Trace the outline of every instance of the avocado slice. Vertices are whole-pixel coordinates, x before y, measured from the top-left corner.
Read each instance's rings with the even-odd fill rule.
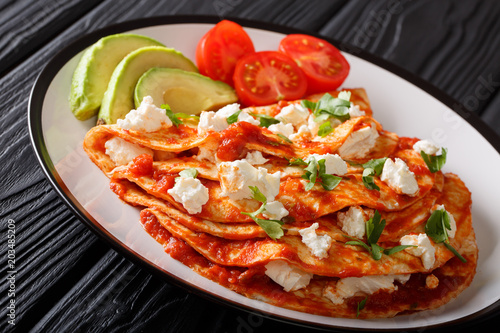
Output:
[[[155,105],[168,104],[174,113],[184,113],[197,115],[206,110],[216,110],[228,104],[237,102],[238,98],[233,88],[227,84],[221,81],[216,81],[199,73],[189,72],[183,70],[170,68],[152,68],[141,76],[135,88],[134,98],[136,108],[139,106],[144,97],[148,95],[152,97]]]
[[[70,107],[76,118],[80,120],[86,120],[97,114],[105,91],[115,68],[124,57],[129,53],[139,48],[147,46],[164,46],[163,44],[151,38],[145,36],[133,34],[117,34],[108,36],[102,38],[85,50],[75,70],[72,78],[70,96]]]
[[[106,91],[104,95],[98,115],[98,124],[115,124],[117,119],[124,118],[127,113],[135,107],[134,102],[134,89],[140,77],[148,70],[153,67],[161,67],[178,68],[186,71],[195,72],[199,71],[193,62],[187,58],[180,52],[172,48],[152,46],[137,49],[124,57],[114,70]]]

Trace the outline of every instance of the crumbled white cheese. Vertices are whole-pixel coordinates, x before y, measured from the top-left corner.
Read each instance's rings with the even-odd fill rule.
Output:
[[[261,165],[267,162],[269,159],[263,157],[262,153],[259,151],[250,151],[252,152],[248,152],[244,159],[245,160],[249,163],[253,165]]]
[[[260,122],[259,120],[254,118],[247,112],[243,110],[242,111],[238,117],[238,122],[243,121],[245,121],[251,124],[258,126],[260,126]]]
[[[130,111],[125,117],[125,119],[117,119],[117,125],[122,129],[139,131],[144,132],[153,132],[159,130],[164,123],[166,127],[172,126],[172,122],[166,114],[165,110],[158,107],[153,103],[153,98],[150,96],[145,96],[142,101],[139,107]]]
[[[280,123],[270,125],[268,128],[270,131],[276,134],[281,134],[288,138],[293,134],[294,134],[294,129],[293,125],[289,123],[285,124],[281,122],[278,122]]]
[[[308,117],[307,124],[307,128],[312,136],[317,136],[321,125],[325,123],[325,122],[329,122],[332,129],[336,128],[338,126],[343,123],[339,119],[332,117],[328,118],[327,120],[321,121],[317,121],[318,119],[312,114]]]
[[[289,212],[280,201],[273,201],[267,203],[264,211],[263,214],[265,218],[275,220],[280,220],[284,217],[289,215]]]
[[[423,265],[426,270],[432,268],[435,262],[435,249],[427,235],[424,233],[422,233],[417,235],[413,234],[403,236],[400,241],[401,245],[415,245],[418,247],[411,247],[404,249],[409,253],[415,256],[421,257]]]
[[[177,202],[181,203],[186,210],[191,214],[196,214],[201,212],[204,204],[208,202],[209,196],[208,188],[203,185],[199,179],[191,177],[186,177],[180,176],[176,181],[174,187],[167,191]]]
[[[116,165],[125,165],[133,161],[134,158],[138,156],[143,154],[147,154],[153,156],[153,150],[138,145],[127,141],[118,137],[115,137],[105,142],[106,153]]]
[[[214,163],[216,162],[216,149],[214,149],[214,147],[202,145],[203,146],[198,147],[198,154],[194,158],[200,161],[204,161],[205,160]]]
[[[352,206],[345,212],[338,212],[337,217],[339,222],[342,227],[342,231],[346,232],[349,236],[357,238],[361,238],[365,235],[366,229],[366,223],[367,217],[364,211],[361,207],[357,206]]]
[[[343,90],[339,92],[337,96],[338,99],[343,99],[341,100],[349,101],[351,96],[351,92],[346,90]]]
[[[374,146],[379,135],[375,125],[373,124],[368,127],[364,127],[356,131],[352,132],[339,149],[339,154],[345,159],[355,159],[364,158]]]
[[[394,163],[389,157],[385,162],[380,179],[386,183],[390,187],[394,190],[399,193],[410,195],[414,195],[418,192],[419,188],[418,184],[415,177],[414,173],[410,171],[406,163],[402,160],[398,158],[395,158]]]
[[[291,124],[295,127],[299,128],[298,127],[306,122],[310,114],[309,110],[297,103],[291,104],[286,106],[281,109],[279,113],[275,117],[276,119],[286,124]]]
[[[267,169],[260,167],[256,168],[245,160],[237,160],[230,162],[223,162],[218,165],[218,171],[223,195],[228,196],[233,200],[239,200],[248,198],[252,198],[252,193],[249,186],[257,186],[267,199],[268,202],[274,201],[275,197],[279,194],[280,180],[280,171],[270,174],[268,173]]]
[[[236,103],[234,103],[225,106],[218,110],[217,113],[219,117],[226,119],[237,112],[240,111],[240,104]],[[245,121],[258,126],[260,125],[260,121],[259,120],[254,118],[245,110],[241,110],[241,112],[239,113],[237,121]]]
[[[348,111],[351,118],[363,116],[365,116],[365,112],[361,110],[360,109],[359,105],[356,105],[351,102],[351,105]]]
[[[203,132],[210,130],[217,132],[225,130],[229,125],[226,119],[240,110],[240,106],[238,103],[234,103],[225,106],[216,112],[212,111],[202,111],[200,115],[200,119],[198,125],[198,131]],[[261,122],[254,118],[246,111],[242,109],[238,116],[238,121],[246,121],[253,124],[258,126]]]
[[[335,285],[330,284],[324,289],[323,294],[326,297],[334,304],[342,304],[346,298],[349,298],[359,293],[371,295],[379,290],[385,290],[391,292],[397,290],[397,286],[393,283],[397,281],[403,284],[409,280],[411,274],[407,274],[403,275],[379,275],[359,277],[350,277],[339,279]]]
[[[309,162],[313,157],[318,161],[324,158],[325,162],[325,173],[330,174],[341,176],[347,174],[347,163],[337,154],[329,154],[322,154],[324,155],[315,154],[309,155],[305,162]]]
[[[212,111],[202,111],[200,115],[198,126],[198,130],[201,132],[205,132],[209,130],[213,131],[218,132],[225,130],[229,125],[228,125],[226,117],[220,117],[216,112]]]
[[[302,125],[304,126],[308,129],[311,135],[314,136],[318,135],[318,132],[321,125],[321,122],[319,122],[315,121],[316,117],[312,114],[308,117],[307,124],[308,125]]]
[[[332,243],[332,238],[326,234],[319,237],[316,233],[316,229],[318,229],[319,225],[316,221],[310,227],[299,230],[299,232],[302,237],[302,241],[310,250],[313,255],[319,258],[326,258],[328,255],[328,251]]]
[[[420,140],[413,145],[413,149],[419,153],[422,151],[427,154],[430,155],[435,155],[440,149],[440,147],[436,145],[432,142],[428,140]]]
[[[293,133],[288,136],[288,138],[292,141],[301,140],[299,139],[303,137],[307,137],[311,136],[311,132],[308,127],[307,125],[301,125],[297,131],[298,132]]]
[[[449,218],[450,226],[451,230],[446,229],[447,233],[449,238],[454,238],[456,233],[457,227],[456,222],[452,214],[447,211],[444,206],[445,205],[436,205],[432,211],[431,212],[435,210],[443,210],[448,214]]]
[[[292,267],[286,262],[282,260],[274,260],[265,265],[266,269],[265,274],[269,277],[275,282],[283,287],[285,291],[294,291],[306,287],[309,283],[313,275],[302,270],[296,267]]]

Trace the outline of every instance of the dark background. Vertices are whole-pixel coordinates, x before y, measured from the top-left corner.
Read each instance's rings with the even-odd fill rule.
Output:
[[[495,133],[500,133],[500,1],[431,1],[370,1],[366,0],[338,1],[189,0],[179,1],[104,1],[86,0],[8,1],[2,0],[0,6],[0,160],[2,167],[0,177],[1,253],[6,263],[8,219],[14,220],[16,228],[16,326],[7,324],[6,308],[8,300],[7,268],[2,269],[0,331],[40,332],[305,332],[309,330],[217,304],[170,284],[123,257],[84,226],[62,201],[45,178],[31,147],[26,117],[30,91],[40,71],[57,52],[79,37],[112,24],[140,18],[168,15],[213,15],[220,18],[234,17],[261,21],[305,30],[335,39],[348,51],[362,50],[380,57],[414,74],[461,103],[470,111],[478,115]],[[487,325],[500,323],[500,315],[453,326],[453,331],[487,330]]]

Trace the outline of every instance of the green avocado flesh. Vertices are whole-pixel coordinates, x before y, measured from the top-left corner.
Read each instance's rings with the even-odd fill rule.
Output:
[[[169,68],[152,68],[142,75],[135,88],[134,98],[136,108],[139,106],[144,97],[148,95],[152,97],[155,105],[168,104],[174,113],[183,113],[197,115],[206,110],[216,110],[228,104],[237,102],[238,98],[233,88],[224,82],[216,81],[197,73]]]
[[[70,97],[70,107],[76,118],[80,120],[86,120],[97,114],[114,69],[125,56],[136,49],[147,46],[165,46],[152,38],[139,35],[131,34],[116,34],[102,38],[85,50],[76,68],[72,78]]]
[[[170,48],[154,46],[140,48],[130,53],[116,66],[104,95],[98,115],[98,124],[114,124],[119,119],[124,118],[127,113],[135,107],[134,102],[134,90],[139,79],[145,72],[154,67],[175,68],[190,72],[198,72],[197,68],[193,62],[187,58],[180,52]]]

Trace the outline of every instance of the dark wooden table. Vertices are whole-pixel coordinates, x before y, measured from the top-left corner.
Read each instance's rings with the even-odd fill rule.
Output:
[[[142,1],[50,0],[45,1],[5,0],[0,2],[0,158],[1,164],[0,195],[2,278],[0,289],[1,310],[0,331],[39,332],[266,332],[270,331],[303,332],[307,330],[211,302],[166,282],[123,257],[84,226],[60,199],[44,176],[31,147],[27,123],[27,107],[31,89],[42,68],[58,51],[80,36],[111,24],[144,17],[199,14],[250,19],[302,29],[334,38],[354,50],[361,49],[379,56],[427,81],[461,103],[470,111],[479,115],[496,133],[500,132],[500,2],[495,0],[485,1],[405,1],[324,1],[214,0]],[[9,325],[6,307],[10,303],[7,260],[8,247],[7,232],[9,225],[15,228],[15,326]],[[454,331],[487,330],[487,325],[500,323],[500,316],[496,315],[474,323],[454,327]]]

